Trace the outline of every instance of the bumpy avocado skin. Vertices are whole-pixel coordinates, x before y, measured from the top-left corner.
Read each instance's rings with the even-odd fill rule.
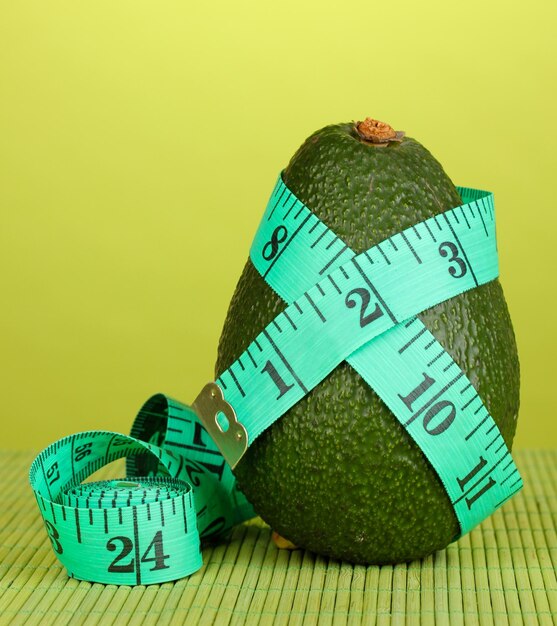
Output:
[[[234,471],[240,486],[261,517],[275,530],[299,546],[330,557],[366,564],[397,563],[423,557],[448,545],[460,530],[443,486],[426,458],[375,392],[345,361],[268,429],[252,445]],[[357,253],[414,224],[462,203],[459,195],[437,160],[420,143],[408,137],[383,149],[364,143],[358,136],[352,123],[328,126],[312,134],[294,155],[282,176],[291,190]],[[496,422],[509,448],[514,436],[519,405],[519,364],[512,324],[498,279],[424,311],[418,316],[468,376]],[[286,306],[266,283],[248,259],[233,296],[219,343],[216,374],[222,373],[242,353],[257,334]]]

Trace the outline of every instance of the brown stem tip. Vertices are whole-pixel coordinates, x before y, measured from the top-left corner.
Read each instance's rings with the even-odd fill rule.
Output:
[[[383,122],[368,117],[363,121],[357,122],[355,125],[356,130],[361,138],[368,142],[375,144],[379,147],[386,147],[390,141],[401,142],[405,134],[404,131],[396,131],[389,125]]]
[[[288,540],[284,538],[275,531],[272,531],[272,538],[276,546],[280,549],[296,550],[297,546]]]

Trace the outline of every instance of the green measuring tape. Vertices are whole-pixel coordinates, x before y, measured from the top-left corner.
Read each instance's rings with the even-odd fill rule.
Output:
[[[289,304],[216,381],[207,384],[190,407],[159,394],[147,401],[137,417],[130,436],[91,431],[64,438],[42,451],[31,466],[30,479],[55,552],[72,577],[116,584],[154,583],[186,576],[201,567],[199,543],[223,536],[236,524],[255,514],[236,484],[232,470],[255,439],[345,359],[380,396],[427,457],[443,482],[464,535],[520,489],[523,484],[500,432],[466,375],[416,316],[420,311],[499,276],[492,193],[458,187],[465,204],[406,229],[358,256],[296,197],[279,177],[250,250],[250,258],[262,277]],[[80,483],[107,462],[126,456],[128,476],[144,476],[100,483]]]
[[[238,489],[230,467],[207,436],[196,415],[190,407],[160,393],[148,399],[137,416],[130,436],[104,431],[87,431],[61,439],[41,452],[31,465],[30,480],[55,553],[72,577],[96,582],[133,585],[165,582],[191,574],[201,567],[200,541],[207,542],[225,535],[235,525],[254,516],[253,509]],[[128,459],[127,473],[134,478],[80,484],[83,480],[108,463],[123,457]]]

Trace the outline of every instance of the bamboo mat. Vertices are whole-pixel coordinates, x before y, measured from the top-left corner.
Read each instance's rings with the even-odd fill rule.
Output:
[[[514,456],[525,483],[525,489],[481,525],[458,542],[424,560],[395,566],[367,567],[329,560],[303,551],[278,550],[270,539],[270,530],[259,520],[237,527],[228,543],[203,550],[204,566],[199,572],[173,583],[135,587],[95,584],[69,579],[53,553],[26,477],[33,453],[0,451],[0,462],[4,486],[0,494],[0,624],[13,624],[216,624],[281,625],[285,624],[378,625],[425,625],[554,624],[557,619],[557,450],[553,451],[517,451]]]

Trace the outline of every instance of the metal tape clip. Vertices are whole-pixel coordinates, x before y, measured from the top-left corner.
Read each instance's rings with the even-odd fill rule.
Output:
[[[219,449],[225,459],[233,469],[240,460],[248,448],[248,434],[245,428],[237,419],[234,409],[224,398],[221,388],[214,381],[206,384],[192,405],[199,419]]]

